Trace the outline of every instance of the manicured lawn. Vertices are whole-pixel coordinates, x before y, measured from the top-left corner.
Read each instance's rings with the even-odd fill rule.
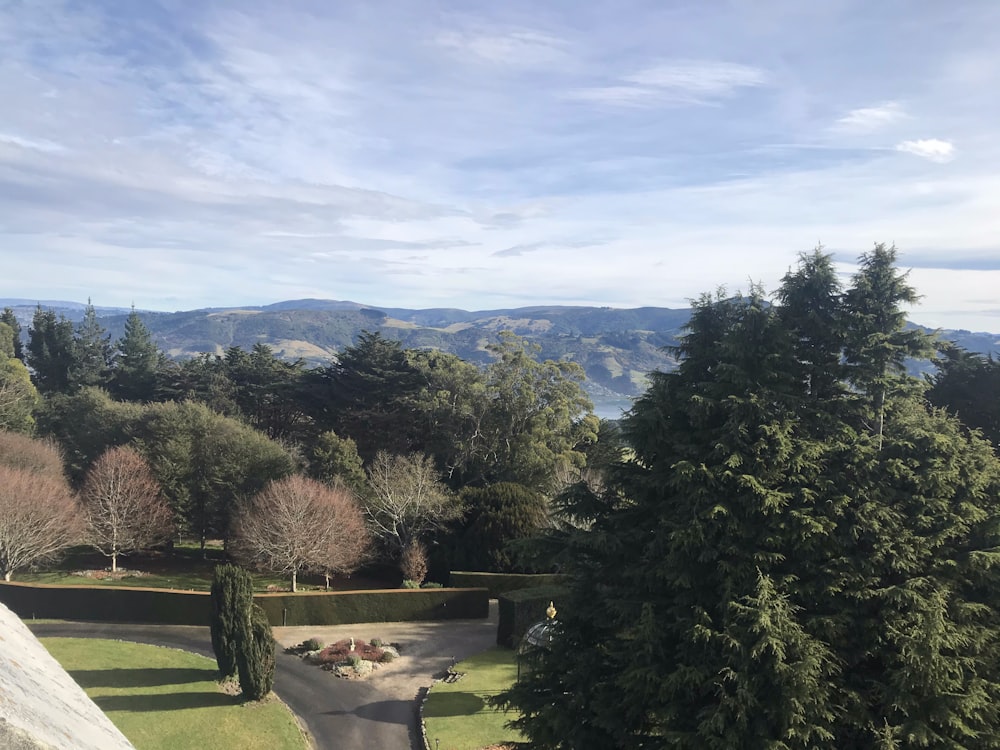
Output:
[[[514,682],[517,672],[514,651],[503,648],[495,648],[458,663],[454,671],[467,673],[464,677],[453,683],[438,682],[432,687],[424,709],[424,714],[428,737],[432,748],[436,748],[435,740],[440,740],[440,750],[476,750],[492,744],[524,741],[519,733],[503,726],[516,715],[499,711],[488,706],[485,699],[500,692]]]
[[[73,572],[110,569],[110,560],[88,550],[80,550],[66,557],[48,570],[35,572],[16,571],[12,579],[17,582],[62,585],[116,586],[203,591],[210,590],[214,567],[225,559],[221,548],[208,549],[208,559],[203,558],[200,550],[194,546],[179,546],[171,552],[137,554],[119,559],[119,568],[140,571],[145,575],[115,579],[99,578],[73,575]],[[256,591],[267,591],[269,586],[284,591],[290,582],[284,577],[254,572],[252,575]],[[332,588],[385,588],[388,583],[355,576],[350,579],[335,579]],[[303,576],[300,580],[300,590],[323,590],[323,578]]]
[[[177,650],[110,640],[61,638],[43,638],[42,643],[138,750],[200,750],[305,750],[308,744],[287,707],[273,698],[258,704],[242,704],[240,698],[221,693],[216,680],[216,662],[204,657]]]

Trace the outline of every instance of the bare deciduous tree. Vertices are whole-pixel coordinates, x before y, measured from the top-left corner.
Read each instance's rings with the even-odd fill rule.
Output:
[[[430,533],[441,528],[448,522],[462,516],[461,502],[441,481],[431,459],[419,454],[401,456],[378,452],[368,469],[370,494],[366,502],[366,513],[373,535],[379,539],[392,559],[401,563],[403,552],[418,544]]]
[[[345,487],[334,487],[296,475],[272,482],[249,503],[237,516],[234,530],[235,552],[243,561],[264,569],[290,575],[292,592],[297,591],[297,575],[303,571],[315,571],[328,576],[332,573],[353,571],[361,561],[369,545],[369,538],[360,506],[352,493]]]
[[[62,455],[57,445],[52,441],[33,438],[20,433],[0,431],[0,466],[42,475],[59,480],[64,480],[64,468]]]
[[[0,568],[6,581],[10,581],[13,571],[54,556],[64,549],[79,541],[82,531],[82,526],[78,504],[65,480],[61,477],[0,465]]]
[[[117,557],[167,541],[173,529],[173,512],[161,494],[159,485],[154,478],[147,462],[136,450],[126,446],[109,449],[98,458],[87,474],[82,492],[82,501],[87,529],[87,541],[111,560],[112,571],[117,571]]]

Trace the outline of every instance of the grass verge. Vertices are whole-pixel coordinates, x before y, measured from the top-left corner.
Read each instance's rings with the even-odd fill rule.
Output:
[[[432,687],[424,708],[424,716],[429,740],[432,748],[436,747],[435,740],[440,740],[440,750],[477,750],[492,744],[521,742],[525,739],[517,732],[506,727],[505,723],[516,716],[512,713],[496,710],[488,706],[485,699],[502,691],[515,682],[517,670],[514,651],[499,647],[484,652],[458,663],[453,669],[467,674],[455,683],[438,682]]]
[[[274,697],[259,703],[242,703],[240,698],[222,693],[215,679],[217,672],[214,660],[179,650],[110,640],[62,638],[43,638],[41,642],[138,750],[194,750],[210,747],[214,750],[306,750],[308,743],[288,708]]]

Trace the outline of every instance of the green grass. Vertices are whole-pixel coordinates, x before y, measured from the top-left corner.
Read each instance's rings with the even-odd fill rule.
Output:
[[[439,682],[432,687],[424,708],[424,715],[427,733],[432,748],[436,747],[435,740],[440,740],[440,750],[475,750],[496,743],[525,741],[521,734],[504,726],[506,722],[517,716],[513,713],[495,710],[486,703],[486,698],[495,695],[510,686],[516,678],[517,669],[514,651],[503,648],[494,648],[458,663],[454,671],[467,673],[459,681],[452,683]]]
[[[76,550],[47,570],[35,572],[16,571],[12,579],[17,582],[62,585],[77,585],[158,588],[199,591],[210,591],[214,567],[225,560],[221,547],[208,549],[208,559],[203,558],[200,549],[193,545],[177,546],[171,553],[155,552],[132,555],[119,559],[119,569],[140,571],[146,575],[111,580],[72,575],[74,571],[110,569],[110,559],[84,549]],[[270,586],[285,591],[290,583],[288,578],[265,573],[251,572],[255,591],[264,592]],[[383,588],[386,584],[356,576],[350,579],[338,579],[333,582],[335,588]],[[323,590],[322,577],[300,576],[299,590]]]
[[[214,750],[305,750],[309,745],[288,708],[274,698],[258,703],[241,704],[241,699],[221,692],[215,679],[217,671],[213,660],[178,650],[107,640],[63,638],[43,638],[42,643],[138,750],[194,750],[208,747]]]

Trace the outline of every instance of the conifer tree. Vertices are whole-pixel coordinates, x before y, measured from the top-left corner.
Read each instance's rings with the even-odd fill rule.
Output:
[[[211,587],[211,614],[210,627],[212,643],[220,674],[224,679],[236,675],[238,656],[242,638],[247,627],[252,605],[252,581],[250,575],[243,569],[234,565],[227,564],[216,566]]]
[[[154,400],[157,386],[157,376],[163,365],[163,356],[153,340],[150,332],[135,309],[133,308],[126,321],[124,334],[116,343],[116,360],[109,387],[113,395],[121,400],[146,402]]]
[[[112,354],[110,336],[98,320],[95,308],[88,300],[82,321],[76,327],[74,341],[74,363],[70,373],[71,384],[74,389],[89,386],[104,386],[109,379]]]
[[[916,303],[920,298],[906,282],[907,273],[897,272],[895,247],[877,243],[872,252],[861,254],[859,261],[860,268],[844,298],[844,308],[848,321],[844,356],[848,370],[848,380],[866,396],[869,413],[869,429],[876,437],[876,444],[882,443],[886,402],[893,386],[905,382],[905,360],[910,357],[929,357],[933,352],[932,339],[918,329],[905,329],[906,315],[901,305]]]
[[[893,253],[879,245],[842,299],[821,256],[804,257],[778,295],[788,306],[770,307],[756,289],[745,298],[703,297],[694,307],[677,372],[652,374],[650,387],[625,419],[623,430],[635,456],[607,470],[604,490],[577,492],[562,502],[581,523],[559,529],[560,556],[570,581],[554,639],[518,683],[494,702],[520,710],[518,724],[535,747],[724,748],[1000,748],[997,600],[1000,592],[1000,465],[987,444],[946,414],[929,409],[915,383],[900,372],[903,357],[921,351],[925,342],[905,331],[898,303],[915,297],[893,265]],[[813,316],[819,309],[837,329],[828,331]]]
[[[276,665],[276,644],[271,627],[264,611],[259,605],[253,604],[238,635],[237,663],[239,680],[244,700],[254,701],[263,699],[272,689]]]
[[[44,309],[39,305],[36,309],[29,332],[29,339],[27,347],[28,364],[34,373],[35,384],[41,394],[68,393],[71,385],[71,372],[74,362],[74,331],[72,322],[50,309]]]

